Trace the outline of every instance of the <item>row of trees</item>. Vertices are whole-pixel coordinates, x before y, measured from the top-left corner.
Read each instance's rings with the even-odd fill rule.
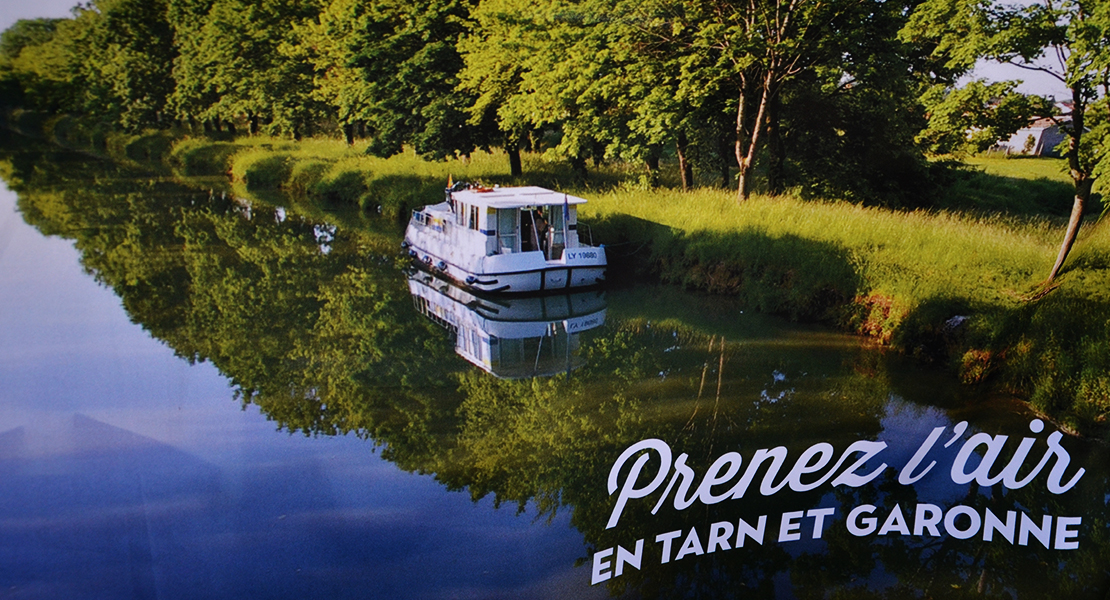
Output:
[[[322,125],[341,128],[349,141],[364,134],[373,153],[389,156],[408,144],[427,157],[443,157],[498,146],[508,153],[513,175],[521,174],[520,149],[543,149],[566,159],[584,175],[589,160],[641,161],[655,182],[661,156],[676,156],[683,188],[694,185],[695,172],[735,187],[741,200],[750,194],[756,172],[770,193],[793,187],[814,193],[916,206],[931,176],[923,154],[982,148],[1051,109],[1048,102],[1016,93],[1014,83],[954,85],[984,58],[1050,71],[1070,90],[1072,108],[1068,161],[1076,186],[1076,217],[1067,237],[1071,241],[1102,165],[1108,120],[1106,90],[1110,77],[1110,4],[1105,0],[1048,0],[1011,6],[961,0],[433,0],[423,2],[339,0],[90,0],[69,19],[22,21],[4,33],[0,48],[0,87],[6,104],[97,115],[131,129],[185,122],[299,136]]]
[[[951,86],[981,52],[959,53],[942,41],[949,29],[926,31],[906,23],[932,5],[915,0],[434,0],[420,3],[354,0],[94,0],[75,9],[73,19],[22,21],[5,33],[0,59],[7,101],[48,110],[82,111],[115,120],[125,128],[158,126],[180,119],[298,135],[323,121],[342,126],[349,140],[360,132],[368,132],[374,153],[397,153],[406,143],[424,155],[443,156],[489,146],[505,147],[519,172],[519,148],[535,146],[545,137],[555,151],[583,170],[587,160],[641,160],[654,170],[662,153],[676,153],[684,186],[692,185],[694,167],[729,181],[729,167],[738,169],[738,192],[746,197],[757,157],[766,156],[768,187],[773,190],[805,180],[844,186],[831,173],[833,165],[867,171],[866,163],[904,163],[892,172],[906,174],[913,162],[913,138],[923,130],[928,106],[952,102]],[[957,111],[988,115],[975,126],[998,133],[1013,123],[1014,109],[996,120],[982,110],[1000,97],[1015,109],[1019,121],[1036,108],[1010,88],[991,88],[989,96],[959,95]],[[965,143],[958,135],[928,137],[930,150],[949,151]],[[951,0],[930,0],[931,4],[956,6]]]

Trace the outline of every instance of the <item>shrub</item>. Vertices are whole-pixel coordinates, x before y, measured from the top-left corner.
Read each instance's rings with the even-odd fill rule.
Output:
[[[168,156],[168,161],[182,176],[226,176],[230,169],[231,157],[242,148],[234,143],[226,142],[215,142],[201,138],[184,138],[174,145]]]
[[[265,149],[249,149],[235,154],[232,159],[231,174],[234,180],[243,182],[249,190],[272,189],[279,189],[289,180],[294,163],[291,156],[286,153],[272,153]]]

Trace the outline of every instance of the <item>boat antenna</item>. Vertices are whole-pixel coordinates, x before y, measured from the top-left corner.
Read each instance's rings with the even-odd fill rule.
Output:
[[[569,221],[569,202],[567,194],[564,192],[563,221],[563,229],[564,239],[563,237],[564,253],[565,253],[569,243],[568,239]],[[568,271],[568,280],[569,278],[569,269]]]

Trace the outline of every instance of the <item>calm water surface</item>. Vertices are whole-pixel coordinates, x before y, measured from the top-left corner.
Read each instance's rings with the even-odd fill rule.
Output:
[[[395,227],[294,204],[282,207],[99,162],[8,136],[0,145],[0,426],[0,593],[13,597],[62,598],[227,597],[413,598],[724,597],[749,598],[1039,598],[1055,595],[1103,599],[1110,587],[1106,448],[1057,433],[1009,399],[984,397],[848,336],[764,318],[730,302],[649,287],[510,301],[477,298],[405,269],[397,260]]]

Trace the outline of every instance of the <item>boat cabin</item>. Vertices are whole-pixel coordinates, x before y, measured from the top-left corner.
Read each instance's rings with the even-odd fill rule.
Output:
[[[485,245],[485,256],[540,251],[546,260],[558,260],[565,249],[579,247],[577,216],[577,205],[586,203],[585,199],[533,186],[507,188],[474,188],[450,192],[445,203],[427,207],[414,212],[414,221],[425,224],[445,233],[452,229],[456,232],[454,241],[468,246]]]
[[[596,285],[604,280],[606,264],[604,248],[582,244],[579,237],[577,210],[586,199],[534,186],[497,188],[455,186],[446,191],[446,201],[414,211],[405,238],[404,246],[418,264],[452,281],[481,291],[514,293],[578,288]]]

